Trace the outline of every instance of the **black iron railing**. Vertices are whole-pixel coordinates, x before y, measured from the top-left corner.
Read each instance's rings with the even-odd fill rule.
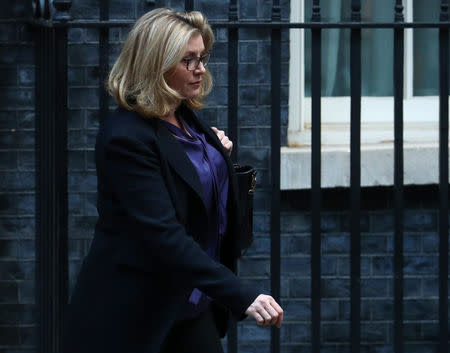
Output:
[[[361,182],[361,29],[366,28],[388,28],[394,31],[394,127],[395,132],[394,155],[394,211],[395,223],[394,246],[394,314],[393,340],[396,353],[403,352],[403,216],[404,203],[403,188],[403,88],[404,28],[439,28],[440,106],[439,165],[440,209],[439,292],[440,352],[448,352],[448,129],[449,27],[448,0],[441,0],[440,22],[404,22],[402,0],[395,0],[394,21],[381,23],[361,22],[361,0],[351,0],[351,22],[322,23],[320,0],[313,0],[311,22],[293,23],[281,21],[279,0],[273,0],[271,21],[238,21],[238,0],[229,0],[229,20],[212,22],[213,27],[228,28],[228,130],[232,141],[238,137],[238,50],[239,28],[265,28],[271,30],[271,196],[271,292],[278,301],[280,297],[280,88],[281,31],[292,28],[305,28],[312,32],[312,164],[311,187],[312,237],[311,246],[311,322],[312,352],[320,352],[321,256],[321,136],[321,35],[324,28],[346,28],[351,30],[351,171],[350,199],[351,225],[351,325],[351,352],[360,352],[360,261],[361,255],[360,234]],[[36,244],[37,250],[37,300],[39,311],[38,351],[44,353],[58,353],[60,348],[61,329],[67,301],[67,150],[60,147],[67,145],[66,136],[68,115],[67,98],[67,28],[99,28],[100,84],[100,118],[104,118],[108,110],[108,97],[102,86],[108,71],[108,36],[110,27],[128,27],[134,21],[110,21],[108,0],[100,0],[100,19],[96,21],[71,20],[69,11],[73,1],[45,0],[42,8],[39,0],[29,2],[33,18],[29,23],[36,28],[36,78],[37,226]],[[280,337],[278,329],[271,330],[271,353],[280,352]],[[228,352],[237,352],[237,339],[236,326],[234,323],[229,336]],[[194,0],[185,0],[186,10],[194,9]],[[147,0],[148,7],[155,6],[155,1]],[[236,147],[232,154],[238,155]]]

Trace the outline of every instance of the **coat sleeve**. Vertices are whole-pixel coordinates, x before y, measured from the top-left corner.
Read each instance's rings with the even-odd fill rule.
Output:
[[[105,181],[124,210],[130,223],[129,237],[138,237],[136,244],[140,244],[144,247],[145,261],[151,271],[163,276],[174,286],[182,288],[198,288],[230,309],[235,317],[242,320],[245,311],[254,300],[258,294],[255,289],[243,285],[235,275],[227,268],[209,257],[192,237],[188,236],[184,228],[176,218],[174,206],[169,195],[161,172],[159,154],[143,143],[127,137],[111,137],[103,146],[103,161],[96,166],[103,169],[102,173]]]

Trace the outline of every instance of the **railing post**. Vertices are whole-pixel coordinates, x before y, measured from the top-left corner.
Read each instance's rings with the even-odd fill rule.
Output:
[[[67,28],[63,26],[56,27],[40,27],[36,32],[36,126],[35,130],[36,142],[36,299],[38,315],[37,351],[41,353],[60,353],[62,346],[62,332],[68,296],[68,280],[67,221],[68,213],[67,190],[67,122],[68,115],[67,104]],[[67,20],[71,1],[54,1],[53,5],[57,11],[56,14],[59,19]]]
[[[194,0],[185,0],[185,10],[189,12],[189,11],[193,11],[194,9]]]
[[[448,103],[449,89],[449,26],[439,27],[439,64],[440,70],[439,77],[440,81],[439,114],[439,195],[440,199],[439,222],[439,324],[440,328],[439,339],[439,352],[448,352],[448,258],[449,246],[448,242],[449,228],[448,214],[449,210],[448,197],[449,167],[448,163],[449,153],[448,145],[449,141],[449,107]],[[448,0],[441,0],[441,6],[440,21],[444,22],[449,20],[448,4]]]
[[[35,8],[34,9],[34,15],[33,13],[34,18],[41,18],[42,16],[42,12],[40,4],[40,1],[34,1]],[[33,0],[29,0],[31,1]]]
[[[228,30],[228,129],[229,129],[228,133],[233,141],[238,141],[239,134],[238,129],[238,53],[239,33],[238,28],[230,28]],[[231,0],[229,6],[229,21],[234,22],[238,21],[238,7],[237,0]],[[232,158],[233,160],[237,160],[239,144],[233,145]]]
[[[404,166],[403,143],[403,112],[404,58],[404,28],[394,28],[394,137],[394,220],[395,224],[394,241],[394,328],[393,333],[394,349],[395,353],[403,353],[403,251],[404,205],[403,189],[404,185]],[[396,0],[394,22],[399,23],[404,21],[402,0]]]
[[[49,20],[51,16],[50,9],[50,5],[49,0],[44,0],[44,8],[43,15],[44,19]]]
[[[103,27],[99,29],[99,96],[99,120],[103,122],[106,118],[108,113],[108,103],[109,99],[108,94],[105,88],[105,82],[107,78],[109,71],[109,27]],[[100,5],[100,20],[105,21],[109,20],[109,0],[101,0]]]
[[[271,153],[271,213],[271,244],[270,265],[271,287],[271,294],[276,301],[280,303],[280,203],[280,153],[281,135],[280,133],[281,119],[281,27],[274,27],[271,33]],[[271,353],[280,353],[280,330],[273,326],[271,328]],[[280,0],[273,0],[271,21],[281,21]]]
[[[312,352],[320,352],[321,338],[320,328],[321,326],[321,231],[320,227],[321,211],[321,107],[321,48],[322,28],[313,28],[311,31],[312,38],[311,65],[311,69],[313,80],[311,80],[312,117],[311,140],[311,202],[312,222],[311,245],[311,332]],[[320,0],[314,0],[313,4],[311,22],[321,22],[321,13]]]
[[[238,28],[228,28],[228,134],[231,140],[237,142],[233,146],[231,157],[232,161],[237,161],[239,143],[238,114],[238,53],[239,33]],[[238,343],[237,324],[234,318],[231,318],[228,334],[227,349],[228,353],[238,353]],[[230,22],[234,22],[238,21],[238,0],[230,0],[228,18]],[[237,260],[234,265],[237,270]]]
[[[361,191],[361,128],[361,28],[352,28],[351,31],[350,63],[351,69],[350,73],[351,107],[351,139],[350,143],[351,153],[350,160],[351,212],[350,258],[351,286],[351,320],[350,324],[351,342],[351,353],[360,353],[360,306],[361,302],[360,287],[360,256],[361,252],[360,243],[360,223]],[[352,22],[361,22],[361,4],[360,0],[352,0],[352,9],[351,18]]]

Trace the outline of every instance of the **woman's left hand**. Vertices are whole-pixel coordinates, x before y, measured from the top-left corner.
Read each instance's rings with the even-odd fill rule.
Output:
[[[220,141],[225,149],[228,153],[230,156],[233,146],[233,142],[226,136],[224,131],[223,130],[219,130],[215,127],[211,127],[211,128],[217,136]]]

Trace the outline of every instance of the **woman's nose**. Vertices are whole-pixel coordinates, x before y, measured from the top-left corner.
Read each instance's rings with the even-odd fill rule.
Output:
[[[201,73],[202,74],[206,72],[206,68],[204,66],[202,61],[200,61],[198,66],[196,70],[197,73]]]

